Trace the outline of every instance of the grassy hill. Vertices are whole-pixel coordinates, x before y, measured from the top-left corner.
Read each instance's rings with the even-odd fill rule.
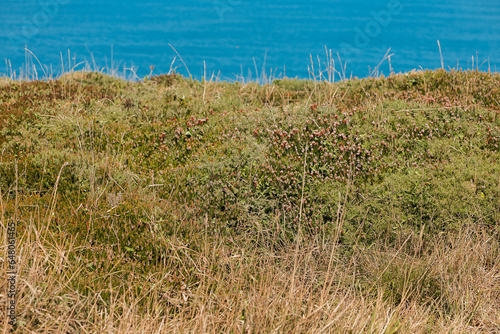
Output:
[[[7,223],[17,223],[17,332],[107,332],[126,333],[179,332],[244,333],[279,332],[400,333],[500,332],[500,75],[474,71],[460,72],[438,70],[335,83],[282,79],[266,85],[188,80],[176,74],[157,76],[136,84],[95,73],[74,73],[54,81],[0,82],[0,189],[2,233],[7,241]],[[5,306],[7,282],[2,281],[0,301]]]

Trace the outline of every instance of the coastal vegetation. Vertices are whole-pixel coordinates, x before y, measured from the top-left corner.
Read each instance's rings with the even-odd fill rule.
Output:
[[[9,221],[16,224],[17,316],[16,333],[93,332],[138,333],[180,332],[207,333],[321,333],[499,333],[500,327],[500,75],[476,71],[435,70],[393,75],[387,77],[345,80],[335,83],[284,78],[267,84],[189,80],[177,74],[153,76],[135,83],[92,72],[75,72],[47,82],[0,80],[0,214],[4,241]],[[7,282],[1,281],[0,318],[4,319]],[[8,250],[2,242],[2,254]]]

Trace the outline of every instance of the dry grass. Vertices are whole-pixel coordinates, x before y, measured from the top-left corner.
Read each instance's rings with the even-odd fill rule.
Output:
[[[109,270],[105,277],[93,277],[101,282],[100,289],[87,293],[73,289],[83,280],[92,287],[90,277],[82,277],[84,265],[79,259],[79,251],[73,238],[62,238],[56,233],[47,229],[39,217],[32,217],[18,238],[19,277],[17,289],[19,326],[17,332],[57,333],[78,332],[153,333],[173,332],[200,333],[243,332],[247,333],[276,332],[315,333],[319,332],[352,333],[470,333],[475,332],[492,333],[500,331],[500,256],[498,236],[473,226],[464,227],[458,234],[437,236],[424,243],[421,235],[412,234],[392,246],[384,246],[384,242],[368,248],[360,245],[348,254],[341,245],[309,241],[297,248],[293,245],[282,250],[262,252],[244,241],[256,237],[242,235],[228,243],[220,237],[206,237],[196,251],[175,237],[163,242],[174,254],[162,267],[148,275],[132,273],[125,279],[120,271]],[[172,263],[182,259],[184,268],[179,277],[171,271]],[[182,273],[191,272],[199,279],[195,282],[184,281]],[[167,281],[180,281],[180,286],[165,288]],[[2,331],[7,332],[9,327],[4,321]],[[3,305],[7,297],[2,293],[1,298]]]

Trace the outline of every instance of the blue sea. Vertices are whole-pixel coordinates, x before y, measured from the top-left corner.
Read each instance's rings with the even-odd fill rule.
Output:
[[[123,69],[140,77],[150,74],[153,65],[153,74],[165,73],[173,69],[180,73],[198,78],[214,75],[223,80],[252,79],[286,76],[304,78],[316,76],[329,65],[335,66],[337,79],[340,75],[364,77],[374,74],[409,71],[413,69],[460,68],[476,68],[495,71],[500,70],[500,0],[467,1],[463,0],[353,0],[266,1],[258,0],[141,1],[121,0],[30,0],[22,1],[0,0],[3,6],[0,12],[0,57],[7,61],[0,63],[0,73],[6,74],[25,65],[26,59],[31,57],[34,65],[56,74],[62,70],[83,68],[85,62],[94,68]]]

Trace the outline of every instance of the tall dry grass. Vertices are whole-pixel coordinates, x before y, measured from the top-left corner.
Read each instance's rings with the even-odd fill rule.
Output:
[[[499,236],[480,226],[468,226],[453,234],[444,234],[428,238],[421,234],[401,235],[396,243],[381,242],[369,248],[359,245],[349,252],[334,240],[304,240],[300,245],[292,244],[281,248],[263,247],[266,236],[244,235],[229,237],[206,234],[200,247],[194,247],[175,237],[161,240],[172,255],[156,270],[147,275],[132,273],[124,280],[122,272],[110,269],[105,277],[90,277],[82,274],[85,270],[73,237],[63,238],[47,226],[43,209],[39,209],[26,223],[26,228],[18,231],[17,252],[18,333],[73,333],[77,332],[148,333],[219,333],[228,332],[263,333],[329,333],[447,333],[500,332],[500,265]],[[6,282],[1,280],[1,311],[5,312]],[[2,232],[10,218],[2,209]],[[83,284],[91,288],[91,292],[78,291],[75,287]],[[1,332],[8,333],[10,327],[4,320]],[[181,282],[181,287],[165,284],[172,281]],[[173,272],[174,263],[180,264],[181,270]],[[16,201],[22,206],[24,201],[20,198]]]

